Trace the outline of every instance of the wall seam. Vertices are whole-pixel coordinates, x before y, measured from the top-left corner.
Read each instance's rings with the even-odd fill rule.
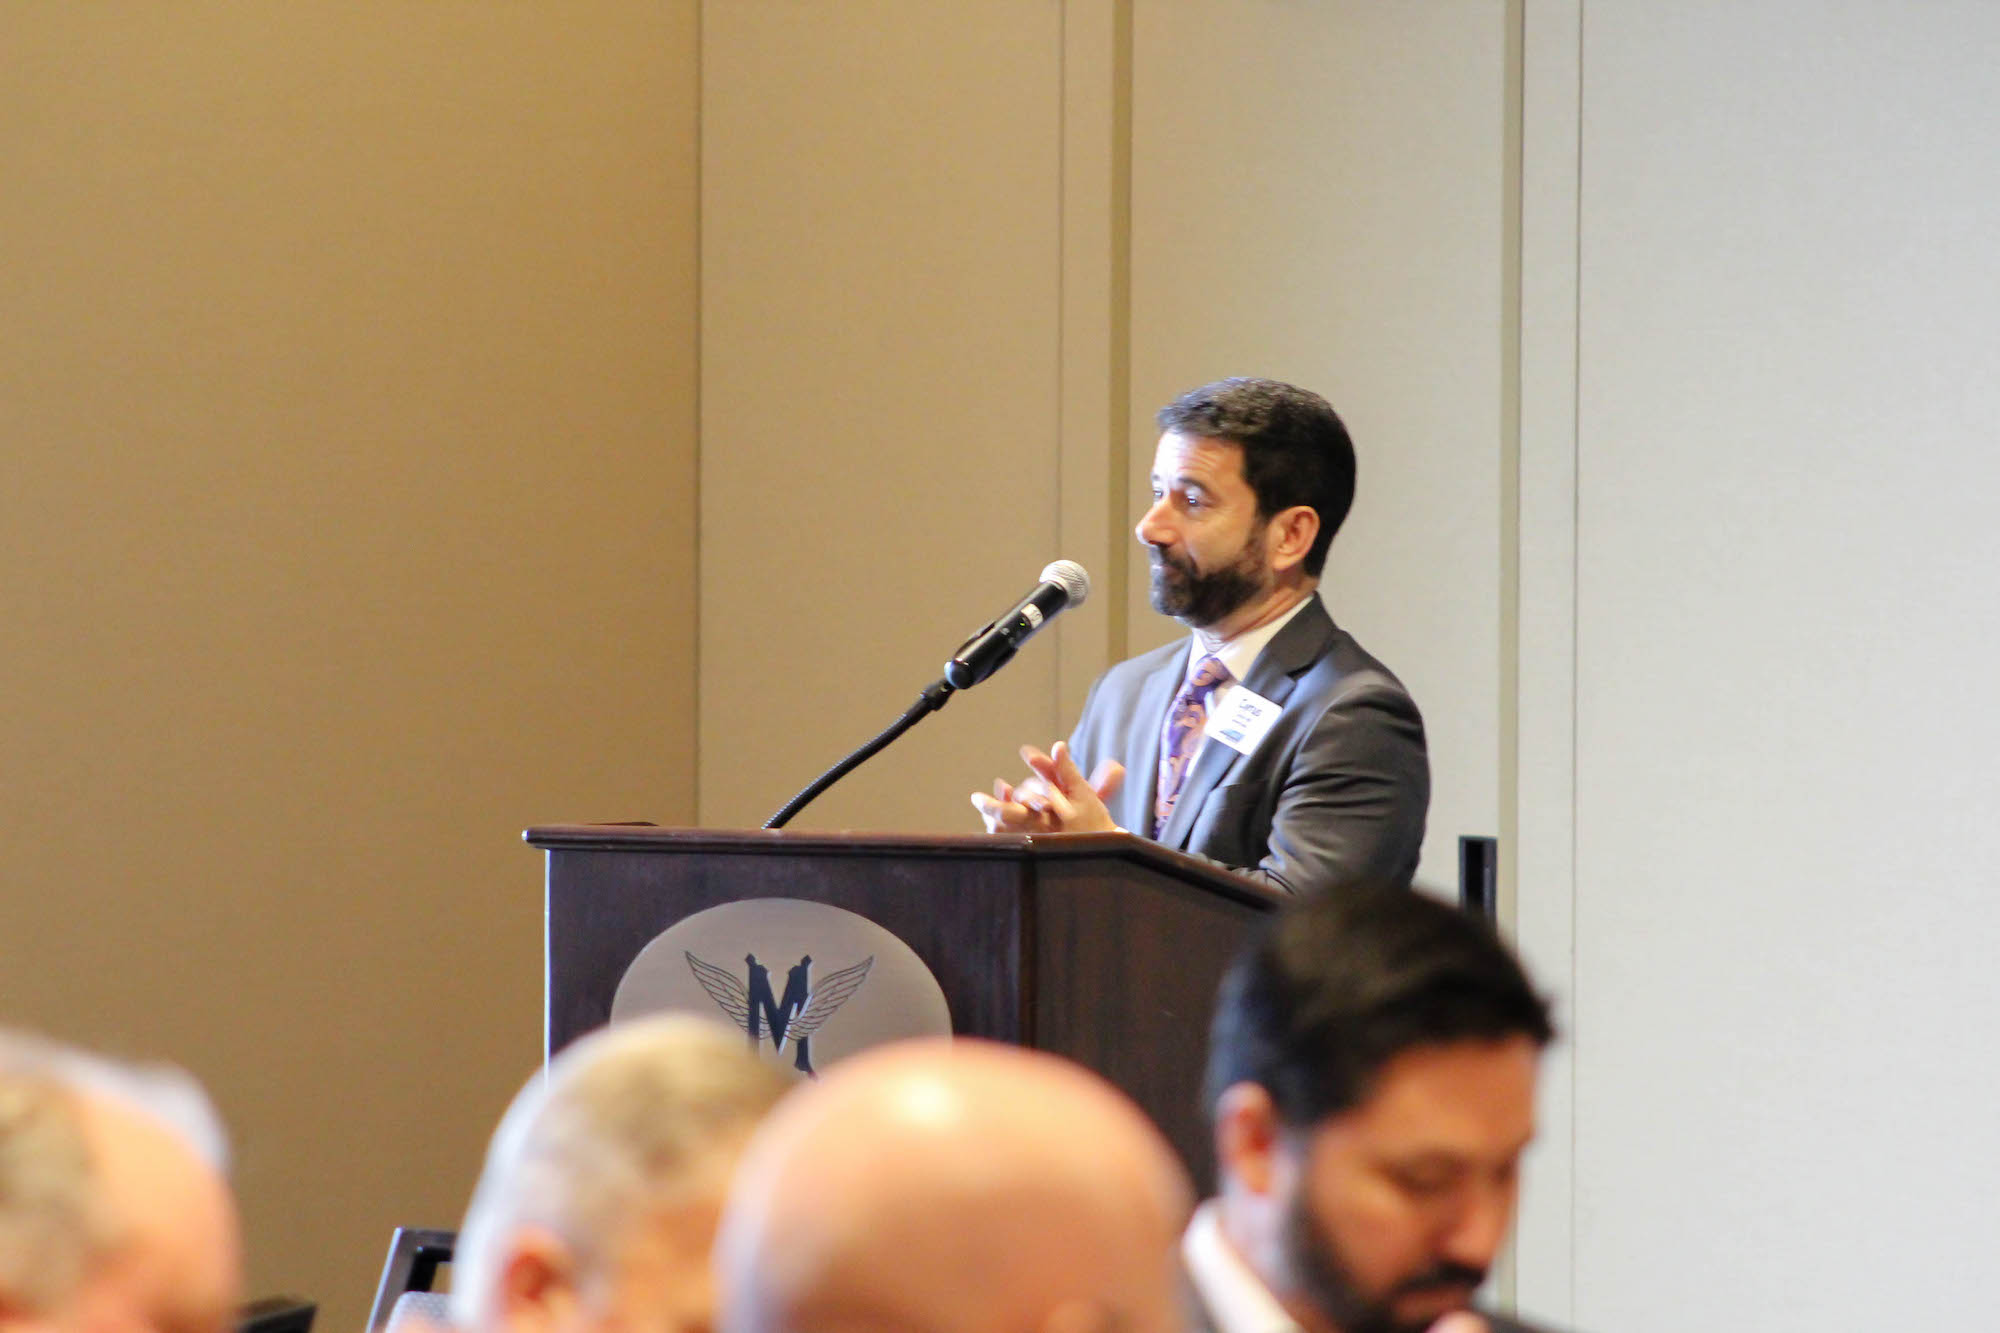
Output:
[[[1068,373],[1068,264],[1070,257],[1068,226],[1071,115],[1069,47],[1073,0],[1066,0],[1059,9],[1057,52],[1058,117],[1056,130],[1057,152],[1055,227],[1056,232],[1054,374],[1057,454],[1055,472],[1054,506],[1057,547],[1062,547],[1068,512],[1066,481],[1070,463],[1069,451],[1072,446],[1066,387]],[[1065,676],[1060,655],[1052,652],[1052,708],[1060,730]]]
[[[1499,642],[1497,798],[1499,850],[1497,915],[1502,929],[1519,943],[1519,917],[1521,621],[1522,446],[1525,156],[1525,0],[1508,0],[1504,6],[1501,260],[1499,500]],[[1498,1294],[1508,1310],[1519,1310],[1519,1251],[1511,1244],[1498,1274]]]
[[[1579,1072],[1582,1054],[1580,989],[1579,884],[1578,854],[1581,661],[1581,378],[1583,331],[1583,282],[1584,106],[1587,0],[1577,0],[1576,102],[1577,106],[1572,308],[1571,502],[1570,727],[1570,816],[1569,820],[1570,992],[1573,1006],[1569,1078],[1570,1190],[1569,1309],[1573,1322],[1577,1315],[1578,1245]]]
[[[693,456],[694,490],[693,505],[692,690],[692,740],[690,758],[693,777],[690,819],[697,828],[703,824],[702,710],[704,593],[703,576],[704,454],[703,424],[705,268],[705,183],[706,3],[695,5],[694,120],[694,250],[695,276],[693,306],[694,341],[693,356]]]
[[[1134,77],[1134,17],[1132,0],[1114,0],[1113,80],[1113,169],[1111,215],[1110,408],[1110,435],[1107,464],[1110,470],[1109,567],[1112,571],[1109,626],[1110,662],[1119,662],[1131,654],[1131,635],[1129,611],[1130,549],[1120,536],[1127,531],[1126,510],[1131,462],[1131,392],[1132,183],[1135,114]]]

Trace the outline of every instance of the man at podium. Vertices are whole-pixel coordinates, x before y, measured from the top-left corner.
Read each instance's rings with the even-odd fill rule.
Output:
[[[1428,804],[1429,778],[1422,719],[1402,683],[1332,620],[1317,593],[1327,551],[1353,500],[1356,466],[1351,440],[1333,408],[1320,396],[1279,381],[1238,378],[1194,388],[1163,408],[1151,482],[1153,502],[1135,530],[1150,559],[1152,608],[1187,625],[1192,636],[1112,667],[1094,684],[1073,737],[1046,752],[1023,746],[1031,777],[971,796],[989,832],[1129,831],[1211,860],[1297,894],[1350,884],[1405,884],[1415,872]]]

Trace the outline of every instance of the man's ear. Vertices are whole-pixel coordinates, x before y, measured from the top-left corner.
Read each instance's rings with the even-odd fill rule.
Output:
[[[1266,555],[1273,569],[1282,572],[1303,563],[1318,535],[1320,522],[1317,512],[1309,506],[1297,505],[1281,511],[1267,522]]]
[[[561,1237],[546,1227],[530,1225],[518,1228],[509,1239],[498,1277],[499,1287],[494,1307],[502,1328],[512,1333],[557,1333],[576,1326],[580,1312],[580,1281],[576,1257]]]
[[[1269,1091],[1260,1084],[1244,1082],[1228,1086],[1218,1100],[1215,1121],[1215,1148],[1218,1171],[1245,1191],[1259,1195],[1269,1194],[1273,1187],[1282,1127]]]

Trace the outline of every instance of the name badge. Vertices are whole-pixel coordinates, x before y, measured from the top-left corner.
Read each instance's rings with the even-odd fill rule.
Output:
[[[1275,723],[1281,711],[1278,705],[1240,685],[1234,685],[1226,692],[1211,712],[1204,728],[1204,734],[1214,738],[1241,754],[1249,754],[1261,741]]]

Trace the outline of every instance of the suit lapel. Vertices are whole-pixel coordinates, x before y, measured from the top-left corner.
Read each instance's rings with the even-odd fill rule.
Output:
[[[1302,673],[1327,652],[1336,627],[1316,594],[1271,641],[1252,667],[1246,685],[1258,694],[1282,706]]]
[[[1242,685],[1283,709],[1301,673],[1323,654],[1335,627],[1316,594],[1305,608],[1297,613],[1261,652]],[[1157,840],[1168,847],[1185,849],[1197,815],[1206,798],[1225,775],[1251,758],[1210,737],[1204,740],[1168,821]],[[1156,726],[1153,744],[1154,765],[1156,772],[1159,744]],[[1163,717],[1166,703],[1162,702],[1160,712]]]

